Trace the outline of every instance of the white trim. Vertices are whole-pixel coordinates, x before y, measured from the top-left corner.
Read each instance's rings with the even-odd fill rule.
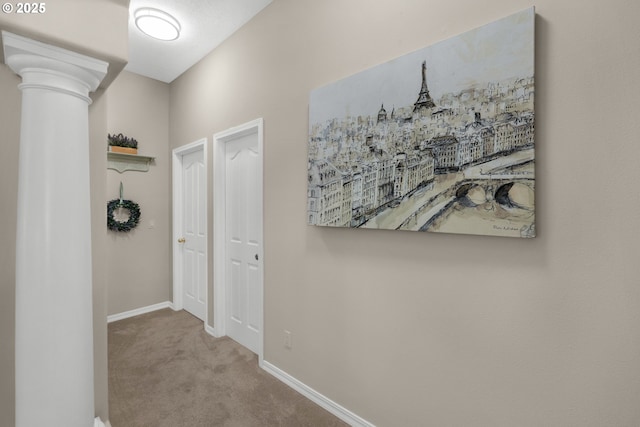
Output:
[[[218,238],[224,236],[226,218],[224,198],[225,184],[225,148],[223,143],[219,142],[218,136],[214,134],[213,145],[214,192],[213,197],[213,235],[213,271],[214,275],[213,280],[214,304],[214,325],[218,333],[222,336],[226,335],[225,320],[225,290],[223,284],[225,280],[224,265],[224,259],[222,255],[225,251],[224,238]]]
[[[206,332],[210,335],[216,338],[220,338],[221,336],[217,334],[217,332],[215,328],[210,326],[209,325],[205,323],[204,327],[205,331]]]
[[[263,172],[264,146],[263,119],[260,118],[213,135],[213,152],[214,184],[213,199],[214,213],[213,248],[214,276],[213,282],[214,296],[214,321],[215,331],[218,337],[226,335],[225,316],[225,268],[226,248],[224,239],[226,219],[225,217],[226,203],[225,143],[250,134],[257,134],[258,140],[258,169],[257,173],[260,178],[262,184],[259,189],[258,201],[260,222],[260,234],[261,246],[258,251],[262,264],[259,288],[260,312],[258,316],[260,320],[259,330],[258,357],[262,364],[264,349],[264,247],[263,184]]]
[[[176,311],[173,305],[170,301],[166,301],[161,303],[135,309],[120,313],[107,316],[107,322],[109,323],[120,320],[140,315],[167,308],[171,308],[172,310]]]
[[[298,392],[315,403],[353,427],[376,427],[372,424],[345,408],[308,386],[267,361],[263,361],[260,365],[262,369]]]
[[[181,310],[184,308],[183,295],[183,259],[182,252],[178,243],[178,239],[182,237],[179,232],[181,229],[183,219],[181,202],[182,198],[183,180],[182,173],[177,173],[182,171],[182,159],[184,155],[201,150],[203,151],[203,155],[205,171],[205,177],[208,177],[208,165],[207,142],[206,138],[201,139],[174,149],[172,152],[172,202],[173,224],[172,230],[173,276],[173,304],[176,310]],[[205,318],[204,323],[208,326],[208,292],[209,286],[207,282],[205,289]],[[208,179],[205,179],[205,195],[208,197],[207,183]],[[205,256],[208,260],[208,243],[205,249]],[[207,217],[207,205],[206,200],[204,205],[205,213]],[[208,281],[208,271],[204,274]],[[208,266],[206,263],[204,267],[208,270]],[[206,228],[208,221],[205,221]],[[207,235],[209,230],[205,230]]]
[[[96,417],[94,421],[94,427],[112,427],[109,421],[108,420],[103,422],[100,417]]]

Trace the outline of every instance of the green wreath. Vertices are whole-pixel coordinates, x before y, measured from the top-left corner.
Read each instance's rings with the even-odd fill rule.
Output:
[[[128,232],[137,226],[140,218],[140,209],[138,204],[130,200],[125,200],[115,199],[108,202],[107,207],[107,225],[109,230]],[[128,210],[130,214],[128,220],[124,222],[117,221],[113,216],[114,212],[118,208],[123,208]]]

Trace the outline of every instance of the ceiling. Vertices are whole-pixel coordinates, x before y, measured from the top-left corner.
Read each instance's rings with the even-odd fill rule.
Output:
[[[273,1],[271,0],[131,0],[129,10],[129,62],[125,70],[168,83],[172,81],[204,57]],[[181,28],[180,38],[173,41],[160,41],[143,34],[135,25],[133,17],[134,12],[141,7],[151,7],[167,12],[179,21]]]

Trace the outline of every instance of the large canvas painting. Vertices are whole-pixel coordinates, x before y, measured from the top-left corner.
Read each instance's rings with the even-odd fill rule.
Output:
[[[309,108],[308,224],[322,226],[405,230],[530,238],[535,236],[534,189],[534,9],[530,8],[500,20],[385,63],[311,92]]]

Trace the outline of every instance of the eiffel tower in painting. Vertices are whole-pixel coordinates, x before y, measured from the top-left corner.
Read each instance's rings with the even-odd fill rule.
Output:
[[[431,97],[427,86],[426,75],[426,60],[422,64],[422,86],[419,95],[418,99],[414,105],[414,112],[424,109],[429,109],[435,107],[435,105]]]

